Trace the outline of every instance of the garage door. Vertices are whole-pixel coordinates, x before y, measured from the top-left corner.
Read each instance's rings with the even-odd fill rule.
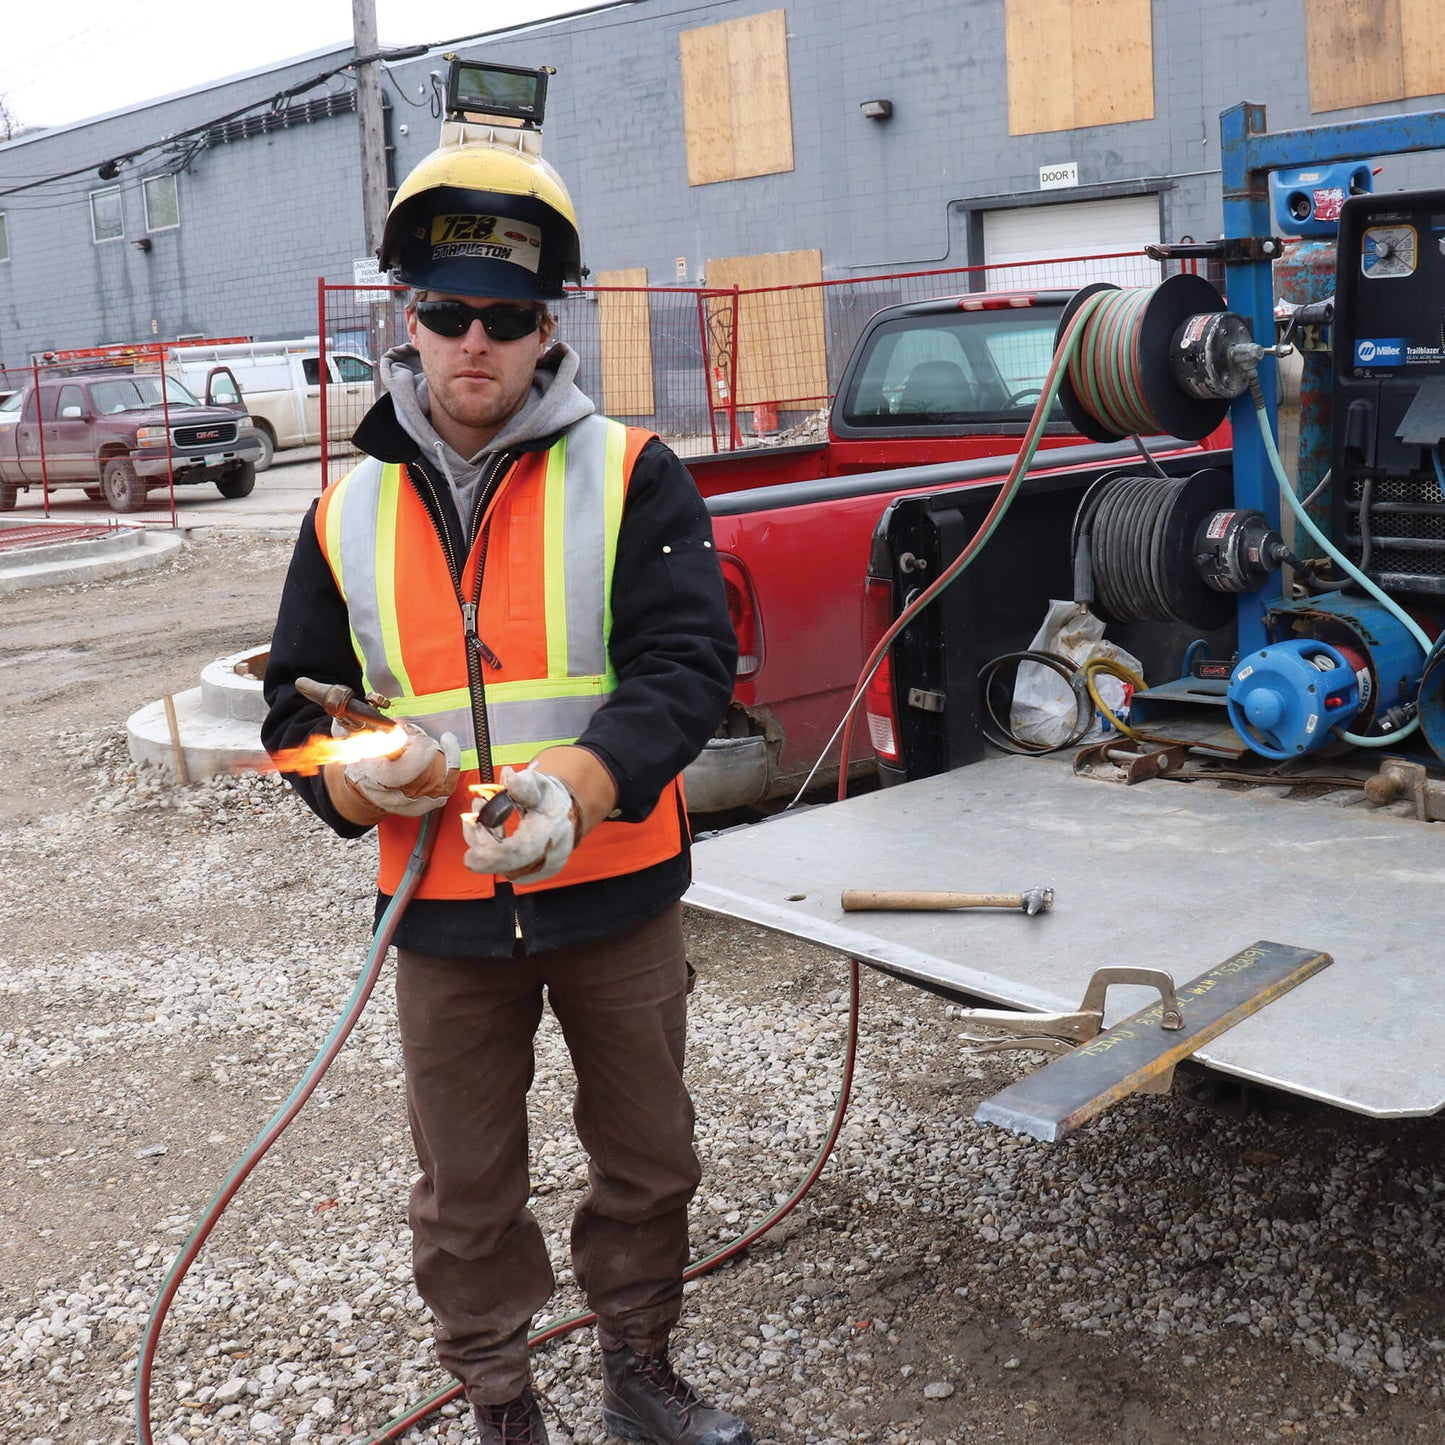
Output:
[[[985,262],[1001,269],[988,271],[988,289],[1079,286],[1094,281],[1109,281],[1122,286],[1156,285],[1161,280],[1160,265],[1141,256],[1088,260],[1071,259],[1141,248],[1161,241],[1158,197],[1152,194],[1086,202],[1031,206],[988,212],[983,217]]]

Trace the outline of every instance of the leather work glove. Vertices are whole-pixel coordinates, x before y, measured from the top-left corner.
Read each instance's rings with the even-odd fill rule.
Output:
[[[502,830],[491,830],[463,814],[463,831],[469,845],[464,861],[472,871],[498,873],[512,881],[541,882],[561,871],[573,849],[616,805],[617,787],[610,771],[593,751],[576,745],[560,745],[544,749],[524,771],[504,767],[499,781],[522,810],[532,809],[528,796],[538,797],[540,806],[551,808],[552,825],[539,823],[525,833],[526,814],[510,836]],[[564,816],[568,824],[565,840],[553,840],[552,830]]]
[[[553,775],[539,771],[535,764],[520,772],[505,766],[498,779],[518,808],[518,821],[509,834],[504,827],[486,827],[474,813],[462,815],[462,831],[468,846],[463,860],[471,871],[500,875],[510,880],[543,881],[559,872],[569,859],[579,831],[574,824],[574,798],[564,783]]]
[[[411,721],[402,724],[408,738],[403,748],[392,755],[327,766],[327,785],[338,808],[355,822],[376,822],[378,813],[417,817],[442,807],[455,789],[459,775],[460,751],[458,740],[452,733],[444,733],[439,742]],[[332,736],[347,737],[354,731],[339,719],[333,721]]]

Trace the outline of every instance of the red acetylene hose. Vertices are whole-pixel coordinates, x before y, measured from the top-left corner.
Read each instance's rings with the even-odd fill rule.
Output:
[[[1058,346],[1018,455],[996,500],[959,557],[901,613],[866,660],[844,718],[841,757],[849,757],[853,723],[868,681],[894,640],[913,617],[959,575],[982,548],[1014,498],[1033,457],[1060,380],[1095,306],[1086,301],[1071,320]],[[745,1251],[798,1206],[821,1174],[841,1132],[854,1078],[859,1031],[861,966],[856,959],[849,959],[850,1006],[843,1074],[829,1130],[808,1172],[787,1200],[746,1233],[712,1254],[691,1263],[683,1278],[693,1280]],[[460,1397],[464,1388],[456,1383],[415,1404],[364,1440],[359,1445],[390,1445],[446,1404]],[[551,1323],[528,1337],[533,1348],[596,1321],[595,1313],[585,1312]],[[847,795],[847,765],[840,767],[838,799]]]
[[[342,1016],[290,1095],[247,1148],[204,1212],[171,1268],[154,1303],[138,1357],[134,1399],[137,1445],[153,1445],[150,1405],[151,1376],[161,1330],[175,1294],[231,1199],[311,1096],[329,1066],[347,1040],[372,994],[398,923],[419,882],[433,847],[435,813],[425,815],[400,885],[378,924],[365,966]]]
[[[397,924],[419,881],[434,842],[431,826],[435,815],[425,817],[402,883],[380,921],[366,964],[346,1010],[291,1095],[254,1140],[214,1198],[171,1268],[156,1301],[138,1359],[135,1401],[138,1445],[154,1445],[150,1425],[150,1381],[161,1328],[175,1293],[231,1198],[313,1093],[322,1076],[351,1033],[373,991]],[[1045,416],[1092,307],[1086,303],[1073,317],[1059,345],[1019,453],[997,498],[960,556],[901,613],[868,656],[845,714],[841,757],[848,758],[857,707],[878,664],[906,625],[969,565],[1012,503],[1037,447]],[[686,1268],[684,1280],[697,1279],[742,1253],[791,1213],[813,1187],[832,1153],[844,1123],[855,1071],[859,1029],[861,966],[851,958],[849,1016],[843,1073],[829,1129],[806,1175],[787,1200],[746,1233]],[[392,1445],[410,1429],[462,1394],[463,1386],[455,1384],[414,1405],[366,1438],[360,1445]],[[549,1324],[528,1337],[533,1348],[596,1321],[595,1313],[585,1312]],[[840,767],[838,798],[847,795],[847,765]]]

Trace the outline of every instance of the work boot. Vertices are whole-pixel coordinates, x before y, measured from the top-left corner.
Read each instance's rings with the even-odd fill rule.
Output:
[[[753,1445],[753,1437],[742,1420],[703,1401],[690,1384],[675,1373],[665,1353],[643,1358],[627,1347],[603,1351],[603,1421],[610,1434],[631,1441],[650,1441],[657,1445]]]
[[[531,1390],[527,1389],[516,1399],[501,1405],[474,1405],[474,1416],[480,1435],[480,1445],[549,1445],[548,1435],[537,1399]]]

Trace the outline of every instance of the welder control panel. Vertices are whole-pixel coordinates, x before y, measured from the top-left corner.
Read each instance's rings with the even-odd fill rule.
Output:
[[[1333,332],[1332,497],[1334,536],[1352,560],[1388,590],[1423,596],[1445,596],[1445,337],[1445,190],[1369,194],[1350,198],[1341,209]]]

